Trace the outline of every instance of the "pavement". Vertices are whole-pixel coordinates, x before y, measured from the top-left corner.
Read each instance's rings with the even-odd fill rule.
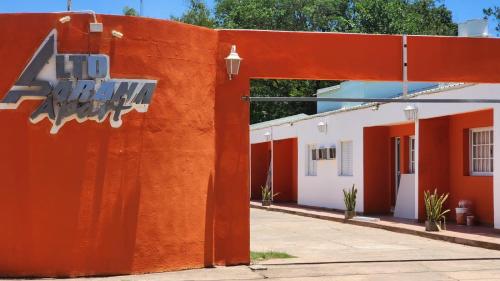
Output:
[[[415,220],[396,218],[392,216],[364,217],[355,217],[354,219],[345,221],[343,212],[336,211],[331,209],[305,206],[295,204],[283,203],[274,203],[269,207],[263,207],[260,202],[251,201],[251,208],[255,208],[315,218],[339,222],[368,227],[383,229],[400,233],[408,234],[471,246],[480,247],[488,249],[500,250],[500,233],[492,227],[476,225],[472,226],[467,226],[457,225],[452,222],[447,222],[447,231],[433,232],[427,232],[423,223],[420,223]]]
[[[227,280],[298,280],[302,281],[339,280],[500,280],[500,251],[468,246],[416,236],[398,233],[385,230],[270,211],[255,209],[251,209],[251,250],[256,251],[282,251],[297,257],[290,259],[271,260],[250,266],[224,267],[132,276],[122,276],[103,278],[86,278],[85,281],[133,281],[140,280],[156,281]],[[251,270],[258,265],[262,270]]]

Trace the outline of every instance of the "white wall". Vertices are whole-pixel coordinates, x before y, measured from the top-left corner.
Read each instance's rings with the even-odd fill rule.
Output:
[[[256,143],[266,141],[264,135],[268,131],[273,133],[273,139],[281,139],[293,137],[298,137],[298,203],[305,205],[344,209],[342,189],[347,188],[355,184],[358,189],[358,198],[357,211],[363,212],[363,127],[407,123],[403,109],[408,105],[401,103],[382,104],[376,112],[370,108],[349,111],[325,115],[318,115],[311,118],[295,122],[293,125],[287,124],[274,127],[251,131],[251,142]],[[417,103],[418,117],[422,119],[474,111],[484,109],[493,108],[495,117],[494,124],[495,134],[500,137],[500,126],[500,105],[479,103],[427,104]],[[417,97],[416,99],[444,99],[448,98],[459,99],[485,99],[500,98],[500,84],[479,84],[470,86],[449,89],[445,91]],[[306,176],[307,154],[307,147],[311,144],[316,144],[318,147],[336,145],[337,149],[337,160],[317,160],[317,176]],[[340,143],[344,140],[353,140],[353,176],[339,176],[338,166],[340,151]],[[500,169],[496,169],[494,173],[494,202],[497,207],[495,213],[495,226],[500,228]],[[318,132],[317,125],[320,121],[327,123],[327,134]],[[495,149],[495,166],[500,168],[500,149]],[[500,148],[500,138],[495,138],[495,147]],[[417,175],[414,180],[418,181]]]

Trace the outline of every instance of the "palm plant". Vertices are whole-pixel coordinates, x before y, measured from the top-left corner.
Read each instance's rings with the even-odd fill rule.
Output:
[[[354,211],[356,206],[356,202],[357,190],[355,187],[355,185],[353,185],[351,189],[346,191],[345,189],[343,190],[344,196],[344,200],[346,208],[346,211]]]
[[[267,185],[265,186],[261,186],[261,190],[262,198],[263,205],[270,205],[271,200],[272,201],[274,197],[278,195],[279,193],[272,194],[272,189]]]
[[[430,231],[435,230],[440,231],[440,222],[445,219],[445,214],[449,212],[449,209],[443,210],[443,206],[449,195],[448,193],[439,195],[437,193],[437,189],[435,189],[431,195],[430,191],[425,191],[424,194],[425,207],[427,220],[426,225],[426,229]]]
[[[345,215],[345,219],[351,219],[356,216],[355,210],[356,204],[357,190],[354,184],[351,189],[347,190],[343,189],[344,197],[344,201],[346,208]]]

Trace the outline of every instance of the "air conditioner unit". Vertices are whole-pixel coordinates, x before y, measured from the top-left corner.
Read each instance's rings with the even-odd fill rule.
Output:
[[[336,147],[332,147],[328,148],[328,154],[327,159],[332,160],[332,159],[336,159]]]

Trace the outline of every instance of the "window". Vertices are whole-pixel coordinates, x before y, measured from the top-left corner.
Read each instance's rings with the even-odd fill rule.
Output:
[[[331,147],[329,148],[328,149],[328,159],[335,159],[336,157],[336,149],[335,147]]]
[[[471,175],[492,175],[493,171],[493,132],[492,128],[480,128],[476,129],[470,129],[470,161],[469,163]]]
[[[341,142],[341,166],[340,175],[345,176],[352,176],[353,174],[353,142],[351,141],[343,141],[345,142]]]
[[[410,174],[414,174],[415,172],[415,136],[410,136],[409,141],[409,172]]]
[[[316,161],[318,158],[318,154],[317,156],[318,151],[315,145],[308,145],[307,148],[307,159],[306,164],[307,162],[306,172],[306,176],[316,176],[317,174],[317,169],[316,165],[317,165]]]

